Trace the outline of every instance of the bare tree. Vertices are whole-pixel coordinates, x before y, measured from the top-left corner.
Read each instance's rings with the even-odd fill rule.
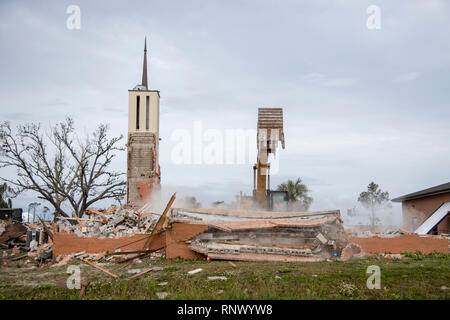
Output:
[[[124,151],[116,145],[124,136],[108,138],[107,134],[109,129],[107,125],[100,124],[95,131],[87,135],[82,139],[75,133],[73,121],[70,117],[63,121],[51,127],[49,132],[43,133],[40,126],[32,123],[17,126],[16,133],[12,130],[9,122],[0,123],[0,140],[3,151],[0,155],[0,168],[13,167],[17,169],[17,177],[13,179],[0,178],[12,185],[15,196],[25,191],[34,191],[39,194],[38,198],[48,201],[54,208],[55,219],[60,215],[67,217],[74,215],[81,218],[87,208],[102,199],[115,199],[119,202],[125,194],[125,186],[124,173],[110,171],[108,167],[115,156],[115,151]]]

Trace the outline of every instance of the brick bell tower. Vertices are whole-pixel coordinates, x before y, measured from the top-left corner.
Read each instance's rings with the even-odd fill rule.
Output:
[[[160,188],[159,144],[159,109],[160,95],[158,90],[149,90],[147,76],[147,57],[146,40],[145,38],[142,79],[142,83],[135,86],[132,90],[128,90],[128,129],[127,152],[127,203],[130,207],[137,208],[141,207],[150,200],[152,192]]]

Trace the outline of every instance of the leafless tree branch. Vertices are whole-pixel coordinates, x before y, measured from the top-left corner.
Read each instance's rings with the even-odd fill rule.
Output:
[[[87,135],[83,142],[75,133],[73,120],[68,118],[63,122],[59,123],[51,128],[49,132],[44,136],[40,126],[32,123],[18,126],[16,132],[12,130],[9,122],[0,123],[0,140],[1,144],[0,161],[0,168],[16,167],[17,175],[15,179],[0,178],[13,186],[13,192],[15,196],[25,191],[33,191],[38,193],[40,198],[49,202],[55,208],[55,215],[69,216],[69,212],[75,213],[78,217],[82,217],[86,209],[94,203],[103,199],[122,199],[125,194],[125,186],[124,173],[111,171],[109,167],[117,152],[125,149],[117,146],[123,136],[108,138],[109,126],[100,124],[94,132]]]

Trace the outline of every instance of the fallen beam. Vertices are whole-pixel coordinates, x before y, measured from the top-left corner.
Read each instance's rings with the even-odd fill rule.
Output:
[[[111,254],[114,255],[119,255],[134,254],[138,253],[139,254],[146,253],[150,253],[154,250],[138,250],[134,251],[125,251],[115,252]]]
[[[165,221],[165,217],[176,198],[176,193],[174,193],[171,198],[164,211],[157,223],[153,229],[150,236],[144,244],[143,249],[145,249],[149,247],[156,233],[160,231]],[[144,231],[144,233],[147,232],[147,231],[150,226],[150,223]]]
[[[83,258],[80,258],[81,260],[90,265],[98,269],[111,276],[115,278],[118,278],[118,275],[115,274],[95,264],[91,262],[90,261]]]
[[[141,272],[130,277],[129,279],[133,279],[138,277],[149,272],[153,270],[153,268],[148,268],[150,269],[147,269]]]

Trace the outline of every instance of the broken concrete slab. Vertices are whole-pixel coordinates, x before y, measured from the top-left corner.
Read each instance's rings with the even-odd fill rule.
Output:
[[[192,270],[188,272],[188,275],[191,275],[199,273],[203,271],[203,269],[201,268],[197,268],[199,269]]]
[[[152,271],[163,271],[164,269],[164,267],[153,267]]]
[[[156,294],[159,299],[165,299],[169,294],[170,293],[164,292],[157,292]]]
[[[261,219],[261,212],[247,212],[240,213],[220,210],[220,220],[212,220],[215,215],[219,215],[215,210],[209,217],[203,217],[203,222],[179,219],[181,211],[186,218],[197,218],[206,212],[204,208],[199,212],[188,209],[178,209],[176,216],[179,217],[172,223],[183,223],[193,225],[206,225],[208,229],[189,240],[189,249],[212,259],[268,261],[323,261],[340,256],[344,247],[350,242],[343,228],[339,211],[327,211],[302,213],[298,212],[274,212],[266,213],[271,219]]]
[[[128,272],[126,273],[131,274],[137,274],[143,271],[141,270],[143,269],[131,269],[126,271]]]
[[[227,280],[227,277],[223,276],[208,276],[207,279],[209,281],[214,281],[218,280],[225,281]]]

